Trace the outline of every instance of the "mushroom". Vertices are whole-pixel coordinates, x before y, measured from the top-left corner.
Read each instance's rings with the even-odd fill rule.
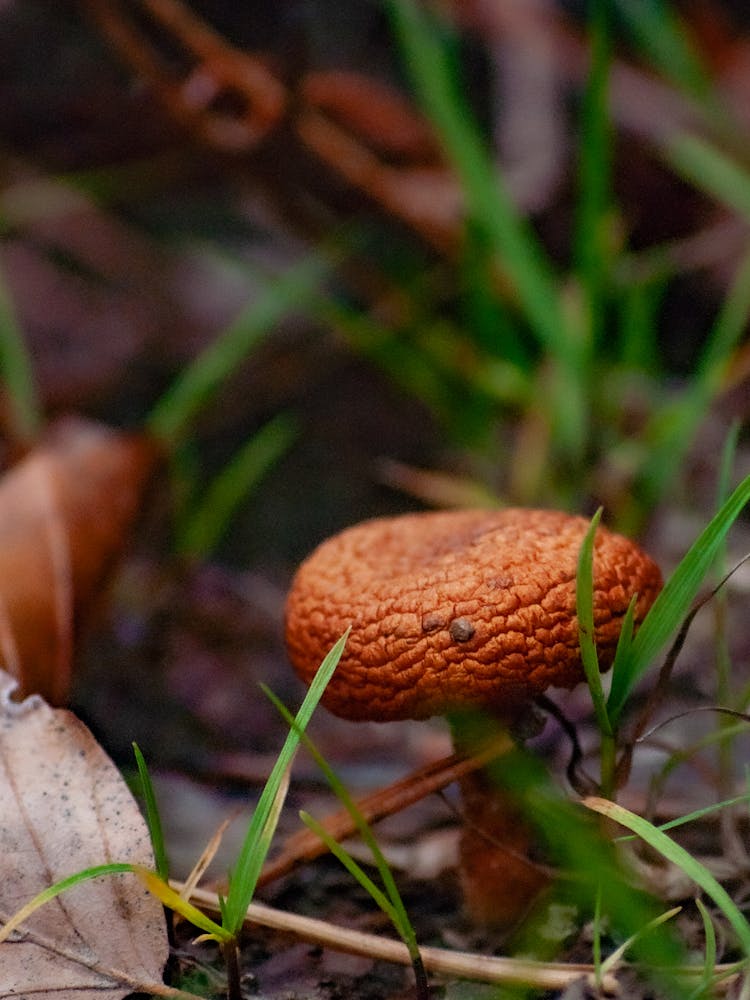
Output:
[[[572,688],[585,678],[580,656],[576,603],[576,577],[579,552],[589,521],[556,511],[508,509],[417,513],[366,521],[323,542],[297,570],[286,604],[286,640],[290,659],[301,678],[309,683],[323,657],[346,628],[351,628],[345,651],[322,699],[328,709],[345,719],[381,721],[419,719],[470,709],[490,714],[511,730],[548,687]],[[465,822],[461,848],[461,874],[467,908],[477,921],[502,926],[516,924],[548,881],[548,874],[526,857],[531,836],[517,809],[479,772],[461,782]],[[661,588],[661,574],[655,563],[630,540],[599,527],[594,543],[594,624],[600,667],[611,667],[623,618],[633,595],[637,593],[634,620],[637,627]]]

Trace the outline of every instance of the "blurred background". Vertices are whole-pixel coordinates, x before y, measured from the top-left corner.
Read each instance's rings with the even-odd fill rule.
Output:
[[[163,768],[243,782],[259,780],[284,731],[257,689],[262,680],[292,703],[302,691],[287,665],[282,643],[284,594],[297,564],[322,538],[363,518],[423,508],[501,504],[551,506],[589,515],[602,503],[606,524],[642,539],[668,570],[715,510],[723,453],[733,481],[750,470],[744,427],[750,405],[750,351],[745,340],[750,301],[750,17],[746,4],[727,0],[558,2],[547,0],[229,2],[225,0],[0,0],[0,321],[6,392],[0,418],[6,465],[26,455],[56,418],[72,412],[114,428],[155,435],[167,455],[113,587],[78,652],[71,700],[119,761],[128,760],[132,738]],[[325,717],[323,747],[345,760],[355,786],[373,786],[448,749],[443,730],[371,726],[367,737]],[[740,598],[750,584],[738,573],[734,585]]]

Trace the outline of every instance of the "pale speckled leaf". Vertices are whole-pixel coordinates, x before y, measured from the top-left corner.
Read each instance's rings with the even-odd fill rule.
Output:
[[[88,730],[71,712],[51,708],[37,695],[17,704],[10,698],[14,681],[0,670],[0,921],[4,922],[43,889],[65,877],[92,866],[113,862],[129,862],[154,867],[146,824],[122,777]],[[0,948],[0,998],[74,1000],[117,1000],[140,986],[159,983],[167,954],[167,941],[162,907],[131,873],[84,881],[41,907]]]

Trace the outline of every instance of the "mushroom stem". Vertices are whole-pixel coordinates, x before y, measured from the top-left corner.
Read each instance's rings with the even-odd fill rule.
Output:
[[[517,802],[497,780],[488,768],[481,768],[462,776],[459,782],[462,799],[463,821],[459,850],[459,875],[467,913],[477,924],[502,930],[510,930],[526,916],[540,893],[549,886],[552,877],[550,869],[536,862],[531,856],[535,845],[534,833]],[[466,740],[452,727],[454,745],[457,751],[466,750]]]
[[[511,929],[525,917],[536,899],[552,880],[549,871],[529,857],[535,843],[533,833],[517,805],[484,771],[478,771],[464,777],[460,783],[463,802],[464,822],[460,843],[460,879],[467,911],[475,923],[499,929]]]

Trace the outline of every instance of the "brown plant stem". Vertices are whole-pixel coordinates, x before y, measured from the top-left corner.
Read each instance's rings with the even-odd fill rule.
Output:
[[[484,770],[477,770],[462,777],[460,781],[464,821],[460,844],[460,878],[466,907],[472,919],[480,925],[508,930],[521,921],[542,891],[551,883],[551,870],[537,863],[530,857],[534,839],[533,831],[518,805]]]
[[[239,958],[240,954],[237,939],[233,938],[222,943],[222,952],[225,962],[227,973],[227,1000],[242,1000],[240,968]]]

